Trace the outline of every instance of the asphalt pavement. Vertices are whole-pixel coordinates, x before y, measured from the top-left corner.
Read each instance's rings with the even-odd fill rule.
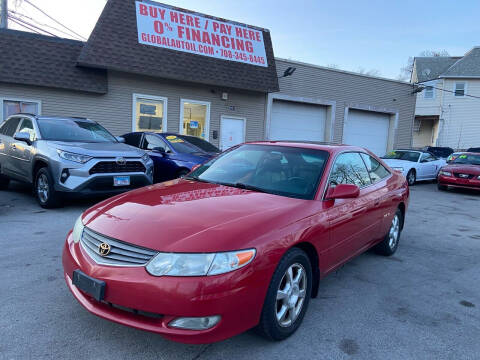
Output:
[[[207,345],[187,345],[171,342],[158,335],[133,329],[95,317],[80,306],[67,289],[62,276],[61,251],[66,234],[82,211],[94,204],[95,200],[68,203],[62,209],[46,210],[38,207],[27,186],[13,183],[8,191],[0,191],[0,359],[249,359],[453,359],[480,359],[480,194],[466,191],[439,192],[433,183],[418,184],[411,188],[411,203],[397,253],[388,259],[367,251],[321,281],[319,297],[311,302],[302,326],[293,336],[282,342],[275,343],[267,341],[250,331],[223,342]]]

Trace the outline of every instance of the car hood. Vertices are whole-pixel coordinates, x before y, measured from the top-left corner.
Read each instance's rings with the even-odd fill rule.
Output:
[[[398,167],[409,168],[413,167],[416,163],[411,161],[406,160],[394,159],[383,159],[382,157],[382,159],[385,163],[391,167]]]
[[[51,147],[69,152],[96,157],[142,157],[145,153],[144,151],[126,144],[117,142],[118,143],[96,143],[74,142],[49,141],[48,144]]]
[[[462,173],[474,175],[480,175],[480,165],[462,164],[450,164],[442,168],[442,170],[447,171],[458,173]]]
[[[154,185],[126,193],[104,201],[88,210],[84,213],[83,222],[91,230],[115,239],[164,252],[211,252],[235,250],[254,247],[257,239],[275,229],[280,229],[300,218],[314,201],[296,199],[213,184],[197,182],[183,179],[179,179]]]

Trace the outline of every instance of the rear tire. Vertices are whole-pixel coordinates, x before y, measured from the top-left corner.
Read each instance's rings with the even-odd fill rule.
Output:
[[[0,175],[0,190],[4,190],[8,189],[9,184],[10,180],[9,178],[3,175]]]
[[[54,182],[49,170],[45,167],[39,169],[35,176],[34,191],[35,195],[40,206],[47,209],[54,208],[61,206],[61,198],[58,192],[54,188]]]
[[[298,248],[291,248],[280,261],[272,277],[264,303],[260,320],[257,330],[260,334],[270,340],[279,341],[291,336],[299,327],[307,310],[312,290],[312,266],[306,253],[302,250]]]
[[[374,247],[374,249],[378,254],[386,256],[390,256],[394,254],[398,247],[399,242],[402,229],[403,219],[403,215],[401,210],[397,209],[391,224],[390,228],[383,241]]]
[[[415,184],[416,180],[416,174],[415,170],[411,169],[407,174],[407,181],[409,186],[413,186]]]

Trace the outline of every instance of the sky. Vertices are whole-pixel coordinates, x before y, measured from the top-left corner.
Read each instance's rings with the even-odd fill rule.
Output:
[[[324,66],[333,64],[341,69],[352,71],[365,70],[377,70],[382,77],[396,78],[410,56],[414,56],[425,50],[445,50],[452,56],[462,55],[474,46],[480,45],[480,22],[477,17],[480,12],[480,1],[476,0],[427,0],[421,1],[401,0],[331,0],[327,1],[319,0],[235,0],[163,0],[164,3],[231,20],[267,28],[271,33],[275,56]],[[9,0],[9,9],[33,18],[40,23],[60,27],[28,4],[33,3],[54,18],[84,37],[88,38],[107,0]],[[10,22],[10,27],[20,29],[18,25]]]

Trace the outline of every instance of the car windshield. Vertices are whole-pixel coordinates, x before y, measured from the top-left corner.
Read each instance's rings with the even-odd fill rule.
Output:
[[[70,142],[89,142],[94,143],[113,142],[117,142],[116,138],[100,125],[96,123],[82,120],[68,119],[38,119],[38,125],[43,139],[46,140]]]
[[[269,145],[247,144],[233,149],[206,163],[194,171],[186,178],[201,181],[274,194],[289,197],[304,199],[313,199],[314,197],[328,157],[328,152],[320,150]]]
[[[453,164],[465,164],[480,165],[480,153],[479,155],[473,154],[462,154],[452,161]]]
[[[202,152],[203,151],[194,145],[184,140],[176,135],[168,135],[164,137],[167,142],[168,142],[169,146],[173,148],[176,152],[181,153],[185,153],[190,154]]]
[[[414,162],[418,162],[419,156],[420,158],[420,153],[418,152],[413,151],[395,150],[386,155],[381,158],[384,159],[393,159],[410,161]]]
[[[217,147],[210,143],[209,142],[197,137],[192,136],[178,135],[178,137],[192,144],[197,147],[206,152],[210,152],[219,153],[220,151]]]

